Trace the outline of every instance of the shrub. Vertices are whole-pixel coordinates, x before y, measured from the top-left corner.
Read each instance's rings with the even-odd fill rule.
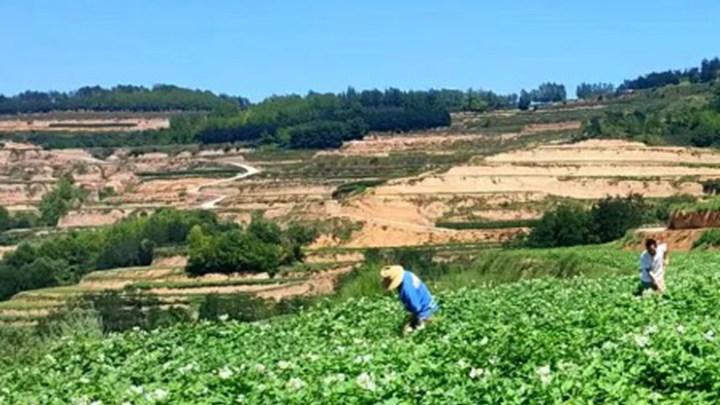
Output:
[[[235,229],[215,235],[204,233],[201,228],[194,228],[189,238],[189,253],[188,264],[186,269],[190,274],[199,275],[210,273],[223,273],[246,272],[257,273],[266,272],[274,275],[281,262],[282,251],[279,245],[265,242],[253,233],[239,229]]]
[[[704,194],[717,195],[720,190],[720,179],[714,179],[710,180],[707,180],[702,182],[703,192]]]
[[[647,207],[642,197],[637,194],[633,194],[624,198],[620,197],[608,197],[597,202],[592,208],[590,212],[592,224],[592,235],[590,240],[595,240],[598,242],[608,242],[622,237],[629,229],[637,227],[643,223],[644,213]]]
[[[592,224],[592,218],[586,210],[577,205],[563,204],[552,210],[545,213],[529,234],[528,239],[528,245],[536,247],[553,247],[577,245],[587,243],[590,239]]]
[[[546,212],[532,230],[527,240],[528,245],[535,247],[555,247],[608,242],[623,237],[629,229],[636,227],[649,220],[654,220],[653,215],[665,215],[667,211],[657,207],[652,211],[641,195],[634,194],[626,197],[608,197],[595,203],[589,211],[577,205],[565,204],[559,206],[553,210]]]
[[[280,265],[289,265],[303,258],[302,246],[314,240],[317,235],[317,231],[313,229],[303,230],[297,225],[291,225],[285,232],[276,224],[268,221],[255,214],[252,221],[245,230],[236,227],[225,231],[216,232],[203,230],[199,227],[194,228],[188,238],[189,246],[189,253],[187,270],[190,274],[199,275],[210,273],[232,273],[236,272],[265,273],[273,275],[277,272]]]
[[[62,177],[54,189],[43,196],[41,200],[39,208],[40,210],[42,223],[49,226],[55,226],[62,217],[69,212],[71,208],[75,206],[85,198],[86,193],[82,190],[74,186],[72,177],[68,175]]]

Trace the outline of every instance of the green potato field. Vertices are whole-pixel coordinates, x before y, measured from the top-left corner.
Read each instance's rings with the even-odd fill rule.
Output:
[[[573,403],[663,403],[708,404],[720,402],[720,313],[720,274],[717,270],[720,254],[700,252],[674,256],[668,272],[668,296],[633,297],[637,279],[633,276],[567,280],[538,279],[484,288],[439,292],[441,312],[435,324],[404,338],[398,334],[404,315],[399,302],[392,296],[348,300],[341,304],[319,306],[298,315],[249,324],[227,322],[184,325],[149,332],[137,331],[100,338],[65,340],[38,362],[0,371],[0,404],[141,404],[164,403],[222,404],[233,403],[270,404],[386,404]]]

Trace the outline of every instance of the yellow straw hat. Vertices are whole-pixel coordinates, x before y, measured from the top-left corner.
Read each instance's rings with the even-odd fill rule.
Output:
[[[392,265],[383,267],[380,274],[383,279],[389,279],[390,282],[387,288],[389,290],[393,290],[397,288],[402,282],[404,271],[403,267],[398,265]]]

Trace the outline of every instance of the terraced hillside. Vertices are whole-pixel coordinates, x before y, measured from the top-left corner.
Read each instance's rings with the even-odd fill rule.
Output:
[[[574,102],[547,106],[535,111],[454,112],[450,127],[402,134],[371,133],[362,140],[348,142],[338,150],[281,150],[181,145],[151,149],[42,150],[31,145],[6,143],[0,152],[0,204],[14,211],[35,209],[43,195],[49,191],[62,173],[72,173],[76,183],[91,192],[88,198],[60,221],[62,227],[96,226],[112,223],[130,214],[165,207],[210,209],[236,221],[247,221],[256,211],[280,222],[299,219],[324,223],[325,233],[316,243],[317,248],[338,247],[355,248],[458,243],[495,244],[505,242],[524,232],[547,208],[565,199],[586,200],[637,192],[652,198],[682,193],[702,195],[702,182],[719,176],[718,154],[707,150],[663,147],[646,147],[641,144],[615,141],[568,143],[580,134],[582,121],[610,112],[645,111],[668,105],[685,104],[706,96],[707,88],[700,86],[673,86],[655,91],[643,91],[598,102]]]
[[[443,172],[433,172],[407,178],[389,181],[348,202],[344,208],[345,212],[362,212],[368,216],[372,215],[376,223],[399,221],[429,227],[439,223],[487,223],[502,228],[504,223],[509,227],[502,232],[513,232],[513,225],[537,218],[548,207],[563,199],[586,200],[599,199],[609,195],[626,195],[630,193],[640,193],[647,197],[665,197],[677,194],[703,195],[703,181],[720,177],[720,153],[706,150],[669,147],[649,147],[642,144],[608,140],[566,144],[546,144],[483,157],[473,157],[469,162],[455,166]],[[500,232],[483,228],[481,232]]]
[[[308,257],[307,264],[302,264],[286,270],[280,275],[273,278],[265,273],[251,275],[243,274],[231,274],[227,275],[213,274],[197,277],[188,276],[185,271],[185,258],[161,258],[150,267],[125,268],[97,271],[84,276],[78,284],[66,286],[24,291],[7,301],[0,302],[0,325],[30,325],[71,303],[73,299],[95,295],[108,291],[118,291],[130,296],[152,296],[162,308],[177,307],[193,311],[197,304],[208,295],[224,295],[247,294],[259,298],[277,300],[298,296],[309,296],[329,293],[333,291],[337,278],[351,271],[362,258],[362,254],[318,255]]]

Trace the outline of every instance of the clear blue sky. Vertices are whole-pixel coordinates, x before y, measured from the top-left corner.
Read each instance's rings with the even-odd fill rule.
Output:
[[[565,82],[571,95],[580,81],[609,81],[615,83],[648,71],[697,65],[702,58],[720,55],[720,0],[529,1],[375,0],[354,1],[328,0],[285,1],[105,0],[0,0],[0,92],[7,95],[26,90],[70,90],[85,85],[142,84],[168,83],[260,99],[271,94],[305,93],[309,90],[338,92],[351,85],[359,89],[394,86],[405,89],[450,88],[486,88],[506,93],[537,86],[542,81]]]

